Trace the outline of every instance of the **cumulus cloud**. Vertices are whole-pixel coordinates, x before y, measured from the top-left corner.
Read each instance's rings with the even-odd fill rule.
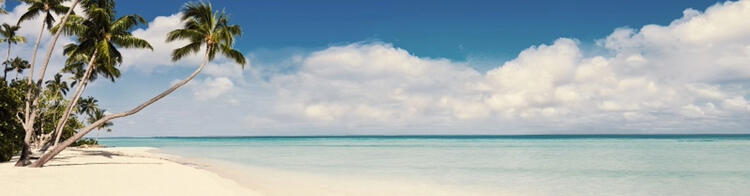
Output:
[[[136,29],[131,33],[135,36],[148,41],[153,46],[153,51],[140,49],[122,49],[123,57],[129,60],[122,63],[123,69],[137,69],[138,71],[151,72],[155,68],[161,66],[189,65],[196,66],[201,62],[201,56],[197,54],[188,56],[179,62],[171,62],[171,53],[173,49],[184,46],[188,42],[180,40],[172,42],[166,42],[166,37],[169,32],[177,28],[181,28],[183,24],[180,18],[181,14],[174,14],[169,16],[158,16],[148,23],[147,28]]]
[[[647,25],[640,28],[619,28],[597,42],[596,49],[606,51],[604,55],[594,55],[582,49],[578,40],[571,38],[560,38],[549,43],[530,47],[520,52],[517,57],[486,71],[479,71],[469,62],[458,62],[447,59],[419,57],[388,43],[366,42],[334,46],[303,54],[296,54],[283,61],[284,71],[272,71],[267,67],[251,67],[244,70],[225,59],[220,59],[208,65],[203,75],[192,82],[185,93],[177,93],[164,103],[144,112],[134,130],[149,129],[148,119],[156,119],[166,113],[181,117],[173,123],[159,122],[160,129],[185,130],[220,129],[236,135],[255,134],[386,133],[518,133],[563,131],[568,132],[641,131],[650,132],[687,131],[746,131],[750,126],[750,87],[750,21],[750,0],[717,4],[702,11],[690,9],[684,11],[683,16],[667,25]],[[173,63],[167,58],[171,50],[185,43],[164,43],[166,32],[179,26],[179,14],[155,18],[147,28],[137,30],[133,33],[150,41],[154,46],[154,52],[142,50],[126,50],[125,69],[147,73],[160,67],[185,69],[201,62],[198,55]],[[251,59],[263,59],[258,55],[249,53]],[[216,123],[205,125],[196,122]]]
[[[208,78],[202,81],[196,81],[192,86],[194,96],[199,100],[205,100],[214,99],[219,97],[225,94],[231,90],[234,86],[233,82],[226,77],[219,77],[217,78]]]
[[[750,18],[750,1],[738,1],[714,5],[703,12],[691,9],[686,10],[683,17],[666,26],[648,25],[639,29],[621,28],[598,42],[599,46],[609,51],[611,55],[586,57],[575,39],[562,38],[549,45],[533,46],[523,51],[514,59],[484,73],[478,72],[465,63],[441,59],[422,58],[409,54],[406,50],[382,43],[361,43],[333,47],[313,53],[303,59],[297,72],[272,78],[270,82],[278,97],[276,111],[306,119],[317,126],[346,127],[374,126],[395,127],[419,127],[448,124],[496,130],[509,129],[635,129],[644,130],[665,129],[690,130],[717,129],[726,130],[747,128],[748,102],[748,81],[750,77],[750,24],[744,18]]]

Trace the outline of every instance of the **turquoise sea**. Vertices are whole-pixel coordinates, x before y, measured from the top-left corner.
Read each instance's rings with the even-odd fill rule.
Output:
[[[170,137],[148,138],[104,138],[99,141],[106,146],[127,147],[132,146],[155,147],[164,152],[181,156],[224,161],[247,168],[249,175],[260,169],[270,171],[262,176],[250,177],[259,181],[274,177],[276,183],[314,184],[307,187],[335,190],[356,190],[381,189],[398,185],[394,192],[409,195],[408,190],[414,190],[413,194],[476,195],[517,194],[532,195],[750,195],[750,135],[532,135],[528,136],[319,136],[297,137]],[[272,179],[265,186],[273,186]]]

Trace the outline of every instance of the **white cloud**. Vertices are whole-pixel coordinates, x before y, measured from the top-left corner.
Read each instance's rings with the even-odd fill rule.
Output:
[[[243,77],[243,72],[245,71],[242,67],[237,65],[236,63],[232,62],[222,61],[224,62],[216,63],[209,63],[206,67],[203,72],[204,73],[210,76],[217,77],[228,77],[234,79],[242,79]]]
[[[193,81],[196,82],[192,86],[194,96],[199,100],[205,100],[214,99],[226,94],[231,90],[234,86],[233,82],[226,77],[219,77],[217,78],[207,78],[202,81]]]
[[[122,49],[123,58],[128,60],[123,62],[123,69],[127,70],[133,68],[147,72],[153,71],[154,67],[163,66],[183,65],[190,66],[198,66],[201,61],[200,54],[191,55],[187,57],[179,62],[171,62],[171,54],[172,50],[184,46],[188,42],[179,40],[174,42],[166,42],[167,33],[175,29],[181,28],[183,24],[180,18],[181,14],[174,14],[169,16],[159,16],[148,23],[148,28],[144,29],[137,29],[132,32],[134,36],[148,41],[153,46],[153,51],[146,49]]]
[[[710,129],[735,128],[739,124],[746,128],[744,116],[748,115],[747,88],[743,82],[750,80],[750,56],[747,51],[750,46],[750,24],[745,19],[750,17],[750,1],[720,3],[707,9],[705,13],[690,9],[685,11],[685,16],[667,26],[647,25],[640,29],[620,28],[598,43],[612,52],[610,56],[584,56],[576,40],[563,38],[549,45],[534,46],[521,52],[518,57],[484,73],[479,73],[464,63],[416,57],[405,50],[381,43],[363,43],[332,47],[312,54],[304,58],[297,73],[273,77],[270,82],[278,96],[276,111],[309,120],[310,126],[335,127],[343,125],[349,127],[368,126],[393,127],[406,126],[427,127],[441,123],[462,125],[466,127],[480,126],[486,129],[574,129],[585,128],[616,129]]]
[[[182,117],[171,124],[159,124],[160,129],[169,127],[173,130],[193,130],[197,133],[206,128],[236,131],[231,134],[243,135],[247,134],[386,133],[525,133],[532,131],[552,132],[558,130],[579,131],[634,130],[652,132],[662,132],[678,130],[699,131],[746,131],[749,127],[750,103],[750,35],[750,0],[713,5],[704,12],[688,9],[682,17],[665,26],[647,25],[639,29],[619,28],[607,37],[597,41],[599,49],[607,51],[607,55],[586,55],[576,39],[562,38],[549,44],[533,46],[523,51],[515,58],[485,72],[477,71],[469,62],[457,62],[446,59],[417,57],[405,50],[386,43],[358,43],[331,47],[301,55],[297,54],[284,61],[284,66],[294,70],[274,72],[266,67],[252,67],[246,72],[221,58],[207,67],[204,75],[192,82],[187,93],[176,93],[162,106],[156,106],[139,119],[148,119],[166,113]],[[185,65],[196,66],[200,59],[196,56],[173,64],[168,58],[170,51],[181,44],[163,42],[166,32],[178,25],[177,15],[156,18],[147,29],[138,30],[136,34],[152,42],[155,51],[127,51],[127,66],[148,72],[159,66]],[[256,60],[264,57],[247,54]],[[216,99],[226,100],[222,102],[205,102]],[[148,125],[131,129],[148,129]],[[211,125],[204,125],[197,122],[216,123]]]
[[[17,56],[30,61],[33,52],[34,44],[40,32],[43,18],[41,15],[33,19],[25,21],[20,24],[22,28],[19,29],[18,34],[26,38],[26,43],[23,44],[13,45],[11,57],[15,57]],[[61,35],[57,42],[45,74],[45,79],[48,79],[61,70],[63,66],[65,58],[62,52],[63,46],[74,41],[71,38],[64,35]],[[49,31],[44,31],[37,54],[35,66],[35,79],[38,79],[38,75],[40,72],[41,65],[50,46],[50,43],[52,36]],[[26,12],[29,6],[25,4],[21,4],[8,11],[9,13],[0,17],[0,23],[7,23],[13,25],[17,24],[19,17]],[[82,13],[81,7],[76,7],[74,10],[78,13]],[[55,15],[55,19],[59,22],[63,16]],[[28,70],[23,75],[29,75]],[[70,4],[70,2],[66,2],[65,4]],[[5,56],[3,54],[3,61]]]

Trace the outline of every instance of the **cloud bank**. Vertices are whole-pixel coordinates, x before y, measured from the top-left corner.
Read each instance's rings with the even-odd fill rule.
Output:
[[[203,75],[172,97],[132,118],[124,119],[115,127],[124,131],[113,135],[246,135],[331,134],[458,134],[581,133],[603,133],[746,132],[750,127],[750,43],[750,0],[717,4],[702,11],[687,9],[680,18],[667,25],[649,25],[638,28],[618,28],[606,37],[596,41],[596,49],[607,51],[599,56],[580,48],[580,41],[573,38],[560,38],[548,44],[533,46],[520,52],[517,57],[485,72],[479,71],[467,62],[419,57],[389,43],[365,42],[334,46],[283,60],[284,66],[294,67],[294,71],[276,72],[263,65],[251,63],[249,68],[243,69],[225,59],[219,59],[208,66]],[[128,73],[175,69],[188,70],[195,68],[200,60],[198,55],[179,62],[169,62],[170,50],[182,44],[163,42],[166,32],[179,26],[179,15],[156,17],[147,28],[137,30],[133,33],[150,41],[154,47],[154,52],[125,50],[126,61],[124,67]],[[253,58],[263,58],[249,52],[246,56]],[[173,74],[171,79],[181,79],[181,75]]]
[[[747,130],[749,123],[748,83],[750,76],[750,31],[750,1],[719,3],[703,12],[691,9],[685,10],[683,17],[666,26],[648,25],[639,29],[625,28],[616,29],[611,35],[597,41],[598,47],[604,48],[609,54],[601,56],[586,56],[575,39],[561,38],[548,45],[533,46],[523,51],[514,59],[484,73],[478,72],[465,63],[441,59],[431,59],[414,56],[407,51],[385,43],[361,43],[333,47],[312,53],[301,61],[300,68],[296,73],[276,76],[269,80],[276,97],[273,111],[302,119],[314,127],[341,127],[345,129],[379,129],[420,128],[494,132],[529,130],[605,131],[616,130],[665,131],[716,131]]]

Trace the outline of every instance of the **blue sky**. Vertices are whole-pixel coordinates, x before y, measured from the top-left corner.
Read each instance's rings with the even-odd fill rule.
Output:
[[[551,0],[529,1],[458,1],[426,0],[403,1],[399,0],[371,1],[356,0],[320,1],[212,1],[216,7],[226,8],[236,22],[244,27],[245,35],[238,43],[238,47],[244,50],[292,48],[323,48],[333,44],[351,43],[366,40],[380,40],[408,50],[417,56],[436,57],[464,60],[469,57],[494,60],[508,60],[527,47],[549,42],[560,37],[572,37],[588,42],[605,36],[618,27],[629,26],[637,27],[647,24],[665,24],[678,17],[685,8],[703,8],[716,3],[716,0],[668,0],[660,1],[638,0],[631,1],[609,0],[583,0],[574,2]],[[175,12],[184,1],[168,0],[144,7],[140,1],[119,1],[123,13],[136,12],[148,18]]]
[[[327,134],[515,134],[538,133],[643,133],[746,132],[750,126],[749,74],[750,46],[750,23],[745,20],[750,14],[750,1],[716,1],[702,0],[656,1],[635,0],[629,1],[587,0],[571,2],[548,1],[214,1],[212,5],[231,14],[231,21],[242,26],[244,33],[236,45],[252,63],[244,70],[223,59],[216,60],[190,85],[135,116],[117,120],[113,136],[183,135],[294,135]],[[170,63],[167,57],[176,44],[163,43],[165,32],[180,26],[177,14],[184,1],[162,0],[144,7],[144,1],[117,1],[118,14],[140,14],[150,22],[133,33],[152,42],[154,52],[125,50],[124,74],[116,84],[97,80],[85,93],[99,98],[102,105],[112,111],[124,111],[192,72],[200,57]],[[8,2],[7,9],[16,13],[17,2]],[[36,33],[24,28],[23,33],[34,37]],[[27,46],[20,46],[19,54],[28,52]]]
[[[560,37],[574,38],[590,43],[609,34],[617,27],[638,27],[648,24],[666,24],[682,15],[682,11],[687,8],[700,9],[719,2],[715,0],[662,0],[658,1],[642,0],[591,0],[567,1],[547,0],[525,1],[464,1],[418,0],[407,1],[395,0],[374,1],[354,0],[324,0],[320,1],[292,0],[273,0],[247,1],[213,0],[215,8],[223,8],[231,15],[234,22],[244,27],[245,34],[236,46],[244,51],[263,49],[320,49],[331,45],[351,43],[366,40],[380,40],[405,49],[418,56],[464,60],[472,58],[496,61],[508,60],[516,56],[518,52],[531,46],[550,42]],[[169,15],[178,12],[184,0],[168,0],[150,1],[146,7],[141,0],[116,2],[119,14],[138,14],[150,20],[157,16]],[[13,7],[16,2],[12,0],[8,6]],[[491,67],[479,67],[486,70]]]

